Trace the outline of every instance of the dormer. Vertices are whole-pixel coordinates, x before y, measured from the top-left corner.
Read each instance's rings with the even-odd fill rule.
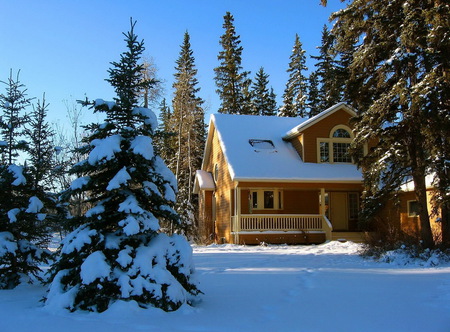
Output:
[[[304,162],[313,163],[342,163],[346,164],[353,162],[347,152],[351,142],[354,139],[353,128],[350,122],[351,118],[357,115],[355,110],[348,105],[342,102],[335,105],[302,123],[291,130],[282,138],[290,142]]]

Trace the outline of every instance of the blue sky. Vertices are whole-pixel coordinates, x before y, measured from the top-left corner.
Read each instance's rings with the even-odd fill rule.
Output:
[[[172,86],[175,62],[178,57],[184,32],[188,31],[191,37],[191,43],[198,70],[198,78],[201,89],[199,94],[205,101],[209,113],[214,113],[220,105],[215,89],[213,68],[218,65],[217,55],[220,50],[219,39],[224,31],[222,27],[224,14],[229,10],[234,17],[236,32],[240,35],[243,49],[243,69],[250,71],[252,79],[262,65],[269,76],[269,81],[280,101],[288,76],[286,72],[296,33],[298,33],[308,56],[308,67],[313,68],[309,55],[317,55],[316,47],[320,45],[321,31],[324,24],[328,24],[329,14],[345,6],[338,0],[331,0],[326,8],[319,5],[320,0],[234,0],[222,1],[216,0],[166,1],[144,0],[77,0],[68,1],[46,0],[0,0],[0,80],[7,80],[11,68],[15,74],[20,69],[20,80],[28,87],[28,96],[40,98],[45,91],[49,106],[49,121],[60,121],[64,126],[67,120],[65,100],[83,99],[86,94],[89,99],[101,98],[107,100],[113,100],[113,90],[104,79],[108,77],[107,71],[111,61],[118,61],[121,52],[125,50],[122,33],[129,29],[130,16],[137,20],[136,33],[145,43],[147,57],[152,57],[158,69],[158,76],[165,81],[165,95],[168,101],[172,99]],[[98,120],[86,108],[83,122],[87,123]]]

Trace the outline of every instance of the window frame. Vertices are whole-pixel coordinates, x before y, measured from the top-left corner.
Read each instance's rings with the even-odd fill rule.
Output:
[[[348,126],[342,125],[337,125],[331,129],[330,134],[329,132],[329,137],[325,138],[317,138],[317,163],[325,163],[348,164],[353,164],[353,161],[336,161],[335,159],[336,157],[334,151],[335,148],[334,143],[347,144],[351,144],[354,138],[354,134],[352,130]],[[334,137],[334,133],[338,130],[346,130],[349,134],[350,138]],[[324,145],[328,147],[328,159],[326,162],[322,154]]]
[[[250,206],[252,210],[283,210],[283,190],[271,188],[259,188],[257,189],[250,189],[250,194],[251,202]],[[273,207],[269,208],[270,207],[265,207],[265,192],[273,192]],[[257,200],[255,206],[255,194]]]
[[[411,209],[411,204],[414,203],[418,206],[419,202],[416,200],[408,200],[407,203],[407,216],[411,218],[419,217],[418,210],[417,208],[417,211],[412,211],[415,209]]]

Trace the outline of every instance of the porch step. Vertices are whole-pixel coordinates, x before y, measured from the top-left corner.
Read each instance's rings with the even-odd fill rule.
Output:
[[[334,232],[333,230],[332,235],[332,241],[337,241],[344,242],[351,241],[357,243],[363,243],[364,241],[364,233],[362,232]]]

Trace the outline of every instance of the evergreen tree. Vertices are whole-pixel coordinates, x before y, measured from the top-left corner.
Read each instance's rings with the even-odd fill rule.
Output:
[[[177,209],[182,221],[181,225],[185,234],[190,237],[195,237],[196,232],[195,225],[196,225],[195,218],[197,214],[197,205],[192,192],[196,170],[201,168],[201,158],[205,142],[204,113],[202,106],[203,100],[197,96],[199,91],[195,61],[191,48],[189,35],[186,31],[184,38],[179,57],[176,62],[175,73],[175,81],[173,85],[175,91],[173,101],[173,111],[171,118],[172,129],[175,133],[174,145],[176,149],[175,169],[174,170],[178,183],[179,193],[178,191]]]
[[[260,115],[276,115],[276,101],[274,106],[274,101],[273,88],[270,92],[268,87],[269,81],[268,82],[269,75],[265,73],[262,66],[256,74],[255,81],[252,88],[252,110],[251,114]]]
[[[46,102],[44,93],[42,100],[37,103],[36,108],[33,104],[33,110],[29,117],[28,127],[25,132],[29,142],[27,151],[29,156],[30,166],[30,171],[34,182],[33,187],[36,191],[44,193],[52,188],[52,170],[55,168],[53,156],[55,152],[54,144],[53,143],[55,134],[50,125],[46,120],[49,105]]]
[[[356,138],[355,151],[360,150],[367,141],[373,139],[377,145],[365,156],[356,156],[363,171],[366,189],[363,210],[365,219],[369,221],[381,204],[380,200],[387,199],[400,188],[401,183],[411,178],[414,183],[416,199],[419,207],[420,227],[420,240],[422,245],[428,248],[434,246],[429,219],[425,178],[436,156],[445,154],[446,143],[435,156],[428,149],[434,133],[441,137],[440,142],[448,142],[448,132],[442,136],[448,127],[434,127],[439,123],[447,124],[448,106],[448,66],[448,40],[442,47],[439,42],[432,42],[437,32],[448,31],[448,24],[437,23],[436,18],[442,14],[447,17],[443,22],[448,22],[448,7],[441,1],[405,1],[375,2],[366,0],[350,3],[346,9],[334,14],[333,18],[337,19],[333,32],[337,38],[337,49],[343,52],[354,50],[353,60],[349,68],[351,82],[359,86],[358,93],[353,95],[354,104],[360,111],[355,122]]]
[[[345,81],[342,80],[343,76],[338,66],[338,62],[336,59],[336,53],[333,46],[334,44],[334,36],[329,31],[326,25],[324,25],[322,32],[321,46],[319,48],[319,56],[310,56],[317,61],[315,65],[319,88],[318,92],[319,104],[316,105],[318,109],[322,111],[341,101],[343,92],[344,91]]]
[[[312,117],[318,114],[322,111],[324,110],[321,105],[321,100],[319,96],[319,93],[317,72],[312,72],[309,77],[308,82],[309,80],[308,89],[308,101],[309,113],[309,117]]]
[[[218,93],[221,100],[221,105],[218,111],[219,113],[238,114],[245,114],[250,108],[248,104],[249,98],[245,98],[244,91],[249,88],[250,82],[247,78],[250,72],[242,71],[241,58],[243,48],[240,44],[240,36],[236,34],[234,24],[234,18],[228,11],[224,17],[223,27],[226,32],[221,36],[220,41],[223,50],[219,52],[218,58],[220,65],[214,69],[215,75],[215,81],[217,88],[216,92]]]
[[[185,238],[178,235],[168,236],[160,230],[159,222],[163,220],[179,221],[173,206],[175,202],[176,180],[159,156],[155,155],[151,137],[157,125],[156,117],[149,109],[138,107],[139,92],[152,82],[142,80],[142,66],[138,62],[144,49],[143,42],[138,40],[134,32],[135,23],[131,22],[131,30],[125,36],[127,50],[121,54],[119,62],[112,62],[108,81],[117,93],[113,103],[98,99],[90,103],[96,112],[103,112],[106,118],[104,124],[93,124],[88,127],[90,135],[84,139],[85,145],[81,149],[88,157],[73,167],[71,173],[84,175],[74,180],[66,193],[67,198],[81,191],[91,207],[78,221],[78,227],[64,239],[59,258],[51,270],[51,286],[45,303],[50,306],[63,306],[71,310],[79,309],[100,312],[105,310],[116,300],[136,301],[141,307],[154,306],[167,311],[175,310],[200,292],[192,278],[194,270],[191,260],[191,249]]]
[[[173,139],[176,134],[173,130],[171,122],[172,113],[170,107],[168,106],[165,98],[164,97],[159,106],[159,121],[158,127],[153,136],[154,140],[155,151],[157,152],[171,170],[174,169],[174,163],[176,150]]]
[[[14,80],[11,70],[10,78],[6,83],[6,93],[0,95],[0,107],[3,111],[2,122],[2,135],[3,141],[0,142],[3,157],[0,166],[0,289],[7,289],[13,288],[18,285],[23,277],[31,278],[30,283],[35,278],[40,280],[39,274],[41,271],[38,264],[48,261],[49,252],[45,250],[46,232],[43,222],[45,218],[42,201],[35,195],[36,191],[33,187],[34,182],[29,168],[15,163],[20,152],[24,153],[27,145],[23,138],[23,126],[28,118],[24,113],[25,108],[30,104],[30,99],[26,97],[26,90],[19,80],[19,74]]]
[[[299,38],[298,34],[296,34],[294,46],[290,58],[289,68],[288,69],[289,77],[283,96],[283,104],[280,109],[279,116],[296,117],[294,116],[304,117],[306,116],[307,94],[307,80],[303,72],[309,69],[306,66],[306,56]]]
[[[274,92],[273,88],[271,87],[268,100],[269,104],[268,105],[268,110],[269,110],[267,115],[277,115],[278,111],[278,108],[276,99],[276,95]]]

